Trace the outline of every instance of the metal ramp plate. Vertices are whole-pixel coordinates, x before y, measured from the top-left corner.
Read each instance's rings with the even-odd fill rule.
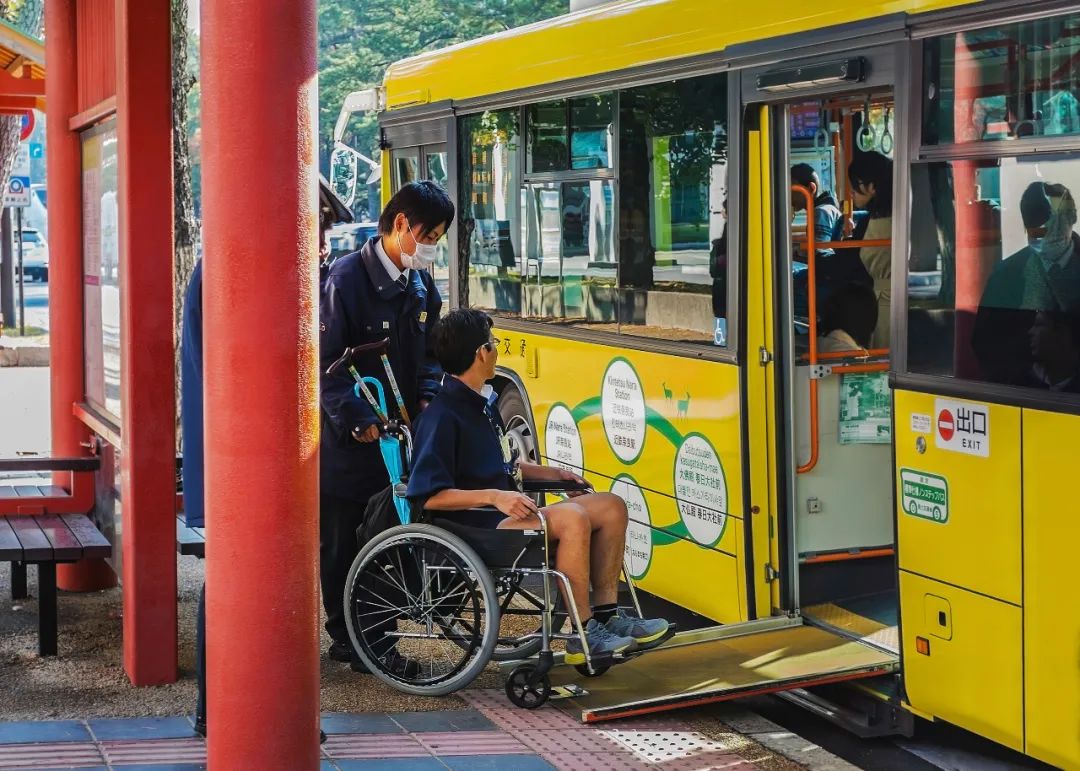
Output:
[[[587,723],[710,703],[742,697],[882,675],[896,670],[898,656],[817,627],[799,625],[684,644],[671,644],[614,667],[601,677],[585,678],[572,667],[557,667],[552,673],[553,685],[577,684],[586,693],[552,701],[556,706]]]

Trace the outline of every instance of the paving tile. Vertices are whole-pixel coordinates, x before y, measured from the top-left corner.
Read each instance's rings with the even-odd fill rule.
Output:
[[[0,722],[0,744],[14,744],[48,742],[88,742],[92,740],[83,721],[28,721],[24,722]]]
[[[699,757],[705,754],[725,755],[728,748],[698,733],[691,731],[640,731],[617,729],[605,732],[605,736],[617,746],[632,753],[643,761],[660,764],[668,769],[670,763],[683,759]]]
[[[189,738],[195,736],[191,721],[186,717],[154,717],[130,719],[111,719],[89,720],[88,724],[95,738],[99,741]]]
[[[326,743],[322,745],[323,752],[332,760],[351,759],[405,758],[414,757],[430,757],[430,752],[418,742],[416,738],[407,734],[381,734],[357,735],[340,734],[329,735]]]
[[[337,713],[324,713],[321,718],[321,727],[328,735],[339,734],[369,734],[404,733],[403,728],[389,715],[377,713],[363,714]]]
[[[526,710],[513,706],[508,700],[502,690],[486,689],[469,691],[459,694],[472,706],[480,711],[498,726],[508,731],[540,729],[561,730],[582,728],[583,724],[549,704],[535,710]]]
[[[540,757],[533,755],[524,756],[520,755],[480,755],[476,756],[463,756],[443,758],[442,762],[452,771],[504,771],[511,768],[515,771],[554,771],[555,767]]]
[[[555,753],[611,753],[619,748],[617,744],[607,739],[603,732],[592,729],[584,728],[571,730],[524,730],[511,733],[532,750],[546,756]]]
[[[462,755],[495,755],[526,754],[531,752],[522,742],[510,735],[499,731],[481,731],[477,732],[457,731],[444,733],[435,732],[415,734],[416,739],[433,754],[439,757]]]
[[[152,764],[118,765],[113,767],[119,771],[206,771],[208,765],[204,764],[194,764],[188,763],[172,764],[166,763],[164,764]]]
[[[633,754],[627,752],[559,752],[544,754],[544,758],[559,771],[650,771],[658,767],[637,759]]]
[[[161,739],[130,741],[109,741],[101,743],[102,750],[109,763],[114,766],[185,764],[203,764],[207,763],[205,742],[200,738],[188,739]]]
[[[393,714],[392,719],[410,733],[430,732],[498,730],[497,726],[479,711],[471,710],[458,710],[423,712],[410,712]]]
[[[101,765],[105,760],[95,744],[67,742],[55,744],[16,744],[0,745],[0,769],[6,771],[10,769],[38,768],[43,769],[61,767],[77,768],[82,767],[93,767]]]
[[[365,760],[341,760],[336,762],[341,771],[446,771],[446,766],[437,759],[429,757],[419,758],[371,759]]]

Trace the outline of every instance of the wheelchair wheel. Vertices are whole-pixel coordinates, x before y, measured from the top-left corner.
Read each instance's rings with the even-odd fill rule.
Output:
[[[364,546],[351,567],[346,586],[345,603],[348,632],[357,655],[374,675],[401,691],[418,695],[436,696],[451,693],[468,685],[487,664],[498,639],[498,601],[491,575],[473,549],[455,535],[432,525],[416,524],[389,529]]]
[[[494,661],[510,661],[532,657],[542,648],[542,638],[536,637],[520,640],[525,634],[540,634],[542,627],[542,615],[545,610],[541,587],[532,585],[540,582],[538,577],[508,575],[500,576],[496,582],[500,614],[498,643],[491,656]],[[529,587],[523,586],[528,581]]]
[[[536,667],[532,662],[517,666],[511,673],[506,682],[505,691],[510,701],[516,706],[527,709],[537,709],[547,701],[552,692],[549,676],[546,673],[539,677],[537,682],[530,684],[529,680],[533,678]]]

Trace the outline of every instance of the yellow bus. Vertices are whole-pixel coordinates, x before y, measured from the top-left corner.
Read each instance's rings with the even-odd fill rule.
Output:
[[[498,319],[500,408],[524,454],[583,471],[599,490],[614,490],[628,502],[627,568],[642,589],[716,623],[595,679],[560,674],[564,706],[590,721],[763,692],[789,691],[801,704],[833,716],[872,704],[863,733],[909,729],[912,715],[951,723],[1051,764],[1080,768],[1080,618],[1071,553],[1080,539],[1080,416],[1080,254],[1074,197],[1080,185],[1080,14],[1061,3],[936,0],[742,4],[703,0],[622,0],[395,63],[388,69],[380,100],[384,195],[413,178],[432,177],[449,188],[460,212],[435,273],[448,304],[483,308]]]

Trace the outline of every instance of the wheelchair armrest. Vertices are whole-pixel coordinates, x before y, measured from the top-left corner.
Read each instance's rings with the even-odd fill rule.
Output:
[[[591,485],[576,482],[568,480],[524,480],[522,483],[522,492],[529,493],[565,492],[582,491],[588,491],[592,490]]]

